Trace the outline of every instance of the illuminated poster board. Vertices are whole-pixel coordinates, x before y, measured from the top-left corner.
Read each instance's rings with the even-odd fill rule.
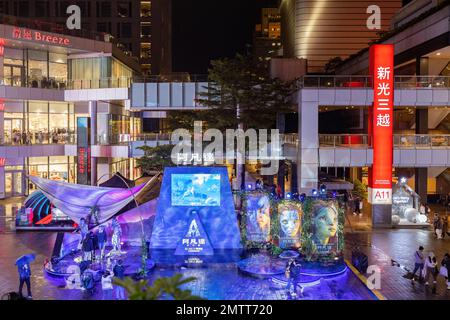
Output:
[[[198,166],[184,167],[179,167],[166,167],[164,170],[162,183],[156,211],[156,215],[152,231],[150,245],[151,249],[162,249],[175,251],[186,235],[192,222],[193,216],[198,215],[196,226],[202,225],[207,239],[213,249],[242,249],[240,233],[228,174],[226,167],[202,167]],[[206,193],[206,197],[191,196],[189,200],[180,199],[180,194],[185,188],[176,180],[186,181],[188,177],[194,180],[198,177],[208,177],[205,181],[207,185],[214,189],[218,186],[219,190],[206,190],[204,185],[194,184],[194,195]],[[196,203],[191,205],[188,203]]]
[[[331,253],[336,253],[338,250],[338,224],[339,218],[338,205],[336,201],[327,200],[314,200],[311,206],[311,223],[312,239],[319,255],[327,255]]]
[[[300,246],[300,242],[302,225],[302,218],[303,214],[301,206],[299,202],[293,201],[284,201],[278,204],[278,217],[280,225],[279,246],[284,249],[285,248],[297,248]]]
[[[390,205],[392,202],[392,173],[393,151],[393,108],[394,86],[394,46],[390,44],[370,46],[370,74],[373,75],[373,93],[374,99],[373,106],[369,113],[369,134],[371,134],[373,151],[373,164],[371,169],[369,169],[369,178],[368,201],[372,204]]]
[[[90,117],[77,117],[77,184],[90,185],[91,183],[91,162],[90,133]]]
[[[205,231],[201,221],[198,216],[198,213],[194,211],[191,214],[191,218],[184,236],[180,241],[175,252],[175,255],[211,255],[214,253],[207,235]]]
[[[172,187],[171,191],[171,202],[172,206],[220,206],[220,174],[173,174],[171,177],[171,183]]]
[[[245,199],[246,215],[246,224],[247,238],[249,241],[262,242],[266,242],[270,240],[270,219],[271,209],[269,196],[267,193],[259,191],[248,192]]]

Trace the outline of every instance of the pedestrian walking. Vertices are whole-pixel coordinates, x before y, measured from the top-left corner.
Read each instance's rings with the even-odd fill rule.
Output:
[[[439,273],[441,275],[446,279],[447,285],[447,290],[450,290],[449,272],[450,268],[450,255],[447,253],[446,253],[441,263],[441,267]]]
[[[355,197],[354,202],[354,210],[353,214],[355,215],[360,214],[358,215],[362,215],[362,214],[360,210],[360,201],[359,197]]]
[[[119,278],[117,279],[123,280],[124,278],[124,273],[125,269],[123,265],[123,261],[120,259],[117,264],[118,265],[115,265],[113,269],[114,277]],[[125,290],[122,286],[116,285],[115,288],[116,299],[119,300],[124,300],[125,298]]]
[[[442,238],[446,238],[444,237],[448,235],[448,217],[447,215],[444,217],[442,217]]]
[[[434,214],[433,223],[434,234],[437,238],[436,228],[437,229],[439,219],[439,215],[436,211]]]
[[[113,275],[108,271],[106,271],[103,275],[101,281],[103,297],[103,300],[112,300],[113,296],[113,286],[112,281]]]
[[[414,278],[417,271],[419,271],[419,282],[422,278],[425,260],[424,255],[423,253],[424,249],[421,245],[417,251],[415,251],[414,256],[415,265],[411,278],[412,282],[416,281],[415,280],[415,278]]]
[[[83,242],[82,248],[83,252],[83,261],[92,261],[92,254],[94,250],[94,238],[92,234],[92,232],[90,232],[85,238]]]
[[[282,190],[280,185],[277,185],[276,190],[277,197],[278,199],[282,199]]]
[[[107,240],[107,234],[104,225],[101,225],[97,234],[97,238],[98,244],[100,251],[100,259],[102,262],[105,257],[105,251]]]
[[[431,276],[433,280],[433,286],[435,287],[437,280],[438,271],[437,266],[437,259],[432,251],[431,251],[425,261],[424,274],[425,285],[428,286],[430,277]]]
[[[440,216],[436,222],[435,229],[437,239],[442,239],[443,229],[443,220]]]
[[[286,266],[285,273],[286,277],[288,281],[286,288],[288,295],[289,293],[293,299],[297,296],[297,287],[300,287],[301,291],[301,295],[303,292],[303,288],[299,285],[300,279],[301,268],[301,264],[294,259],[290,259]]]
[[[23,292],[22,294],[23,286],[25,283],[27,287],[27,299],[32,299],[31,286],[30,280],[31,276],[31,271],[29,263],[24,263],[20,265],[18,265],[19,281],[19,293],[20,297],[23,297]]]

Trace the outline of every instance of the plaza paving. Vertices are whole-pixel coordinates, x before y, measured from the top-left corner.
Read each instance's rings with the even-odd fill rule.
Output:
[[[404,276],[407,272],[396,264],[392,265],[392,260],[409,269],[413,267],[413,253],[419,245],[424,245],[426,253],[433,251],[440,260],[445,252],[450,251],[450,238],[435,240],[431,230],[397,229],[365,231],[369,228],[355,228],[346,226],[346,257],[350,260],[352,246],[359,246],[369,257],[369,264],[377,264],[381,269],[381,293],[388,299],[450,299],[450,290],[446,290],[444,278],[439,279],[436,294],[421,284],[412,285]],[[17,290],[18,280],[14,260],[21,255],[32,252],[36,254],[36,260],[32,265],[32,286],[34,299],[63,299],[67,300],[86,299],[102,299],[101,289],[97,288],[93,296],[85,296],[80,290],[71,290],[64,288],[64,283],[59,279],[50,277],[44,274],[42,268],[44,261],[51,253],[55,234],[46,232],[15,232],[10,230],[10,221],[6,206],[1,206],[0,223],[0,294]],[[180,271],[186,276],[195,276],[197,280],[185,287],[192,290],[194,294],[210,299],[252,299],[256,300],[275,299],[284,300],[288,298],[284,289],[277,286],[268,280],[256,279],[242,275],[233,267],[208,269],[184,269]],[[354,274],[350,271],[339,278],[331,280],[323,280],[319,285],[306,288],[303,299],[343,300],[374,299],[374,297]],[[150,276],[151,281],[160,276],[171,276],[175,271],[171,269],[155,269]],[[354,219],[365,219],[351,216],[347,223],[353,225]]]

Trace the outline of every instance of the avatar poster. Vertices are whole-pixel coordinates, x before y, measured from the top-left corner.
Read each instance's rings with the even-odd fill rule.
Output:
[[[311,216],[312,220],[311,225],[312,223],[313,240],[319,254],[323,254],[336,253],[338,242],[337,236],[338,226],[338,205],[336,201],[315,200],[312,205],[312,214]]]
[[[270,240],[270,216],[271,210],[269,198],[269,195],[263,192],[257,191],[248,194],[245,200],[246,202],[246,208],[247,216],[246,220],[247,238],[249,241],[262,242],[266,242]]]
[[[302,213],[301,206],[294,202],[290,203],[283,202],[278,205],[278,217],[280,225],[280,231],[279,246],[284,249],[289,248],[297,248],[300,246],[301,230]]]

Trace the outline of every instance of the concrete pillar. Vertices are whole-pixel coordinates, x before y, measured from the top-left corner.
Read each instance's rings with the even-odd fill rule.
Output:
[[[415,168],[415,189],[416,193],[420,195],[420,201],[423,203],[427,203],[427,186],[428,172],[428,168]]]
[[[4,167],[0,167],[0,199],[4,199],[6,195],[5,192],[5,171]]]
[[[415,168],[415,190],[419,195],[422,203],[427,203],[427,188],[428,168]],[[428,109],[416,109],[416,134],[428,134]]]
[[[319,110],[318,101],[302,101],[302,95],[300,89],[299,98],[299,140],[297,158],[297,177],[299,193],[304,193],[308,195],[312,194],[312,189],[317,189],[318,181],[318,172],[319,162],[318,164],[319,142],[318,126],[319,116]]]
[[[292,173],[291,180],[291,192],[293,193],[297,193],[298,191],[297,171],[297,164],[295,163],[291,163],[291,175]]]
[[[3,144],[4,142],[4,111],[0,111],[0,143]],[[0,100],[0,104],[5,102],[1,102]]]
[[[417,108],[415,114],[415,133],[418,134],[427,134],[428,132],[428,108]]]
[[[428,75],[429,65],[429,58],[427,57],[416,57],[416,74],[419,75]]]
[[[392,227],[392,205],[371,204],[369,207],[371,211],[373,228],[381,228]]]

